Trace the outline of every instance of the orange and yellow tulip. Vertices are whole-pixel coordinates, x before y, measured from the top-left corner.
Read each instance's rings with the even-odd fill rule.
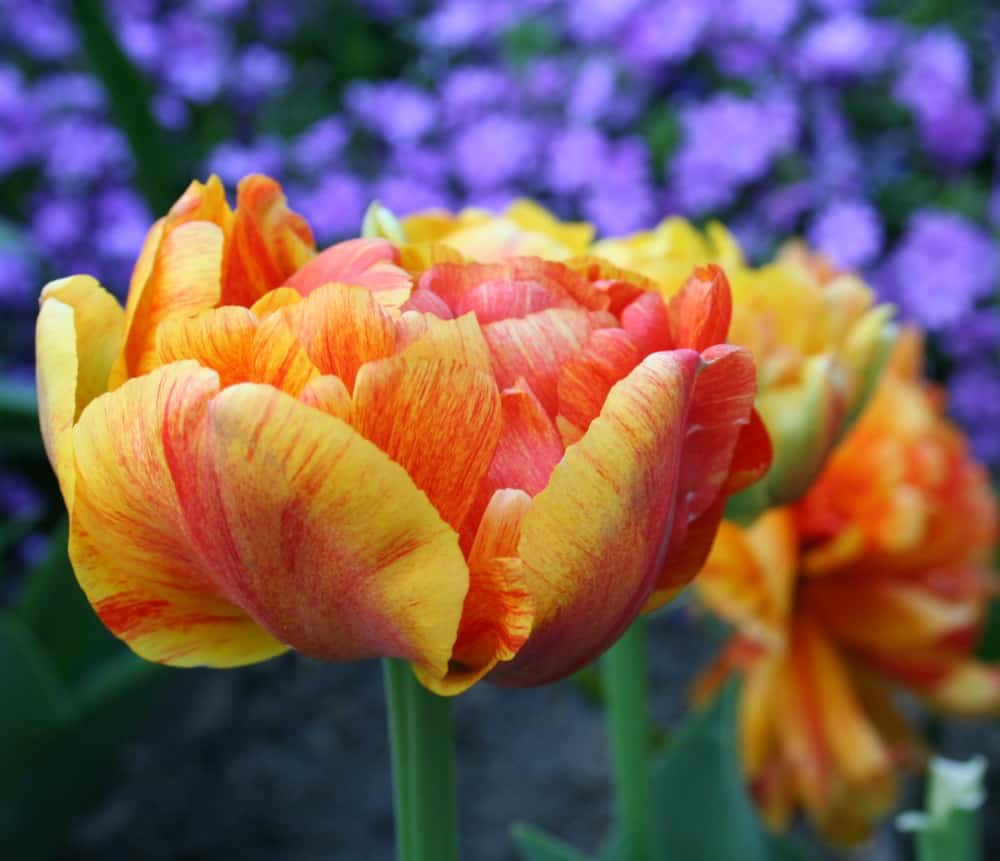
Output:
[[[80,584],[105,625],[144,658],[172,665],[236,666],[268,658],[288,648],[329,661],[384,656],[410,660],[423,684],[441,694],[455,694],[482,678],[513,686],[547,683],[571,672],[612,644],[642,608],[665,600],[694,574],[709,548],[727,496],[756,478],[769,464],[769,444],[752,412],[756,373],[748,351],[721,343],[729,326],[729,288],[720,269],[700,270],[672,302],[602,271],[519,256],[497,264],[440,263],[411,275],[393,244],[378,238],[351,240],[316,253],[308,225],[289,209],[276,182],[257,175],[243,180],[232,211],[217,179],[193,185],[151,230],[136,266],[124,308],[90,277],[74,276],[45,286],[37,326],[37,374],[42,430],[70,515],[69,553]]]
[[[892,701],[893,688],[903,688],[944,712],[967,714],[1000,713],[1000,670],[977,661],[973,652],[993,588],[988,568],[997,528],[996,506],[984,469],[970,458],[964,438],[942,415],[941,397],[918,379],[922,353],[914,333],[904,335],[872,401],[803,499],[797,505],[771,510],[746,529],[727,521],[720,529],[696,589],[705,602],[733,625],[736,631],[719,658],[701,679],[699,695],[707,695],[730,673],[742,674],[741,725],[743,765],[767,819],[782,827],[799,805],[832,840],[848,843],[863,839],[896,802],[901,764],[919,762],[923,747]]]

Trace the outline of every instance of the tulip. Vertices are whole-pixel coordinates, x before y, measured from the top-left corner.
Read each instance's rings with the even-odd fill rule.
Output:
[[[734,625],[736,631],[717,661],[701,680],[699,694],[704,697],[732,672],[742,675],[741,728],[743,766],[764,814],[775,827],[783,827],[800,805],[827,837],[842,844],[863,840],[897,801],[900,765],[920,762],[924,748],[892,701],[893,689],[903,688],[944,713],[967,714],[1000,713],[1000,671],[975,659],[975,645],[993,589],[988,569],[997,531],[997,510],[985,470],[971,458],[964,437],[943,416],[940,395],[919,381],[920,345],[914,333],[905,333],[871,402],[847,437],[837,446],[816,482],[796,505],[771,510],[747,528],[727,521],[719,531],[696,590],[705,603]]]
[[[787,245],[773,262],[759,268],[749,268],[736,241],[722,225],[712,223],[703,235],[680,218],[668,218],[652,231],[596,242],[592,253],[653,279],[668,298],[683,286],[691,267],[713,262],[723,266],[733,286],[733,321],[728,341],[750,348],[757,362],[759,391],[756,404],[774,446],[774,462],[767,477],[732,502],[731,515],[749,519],[767,507],[793,502],[807,490],[825,462],[827,455],[861,411],[886,360],[895,336],[890,305],[876,305],[872,291],[855,274],[840,272],[799,244]]]
[[[436,694],[455,695],[480,679],[513,686],[542,684],[564,677],[612,645],[641,609],[664,602],[695,574],[710,545],[727,497],[767,469],[767,438],[752,420],[756,373],[748,350],[723,344],[729,324],[729,286],[718,268],[701,269],[671,303],[594,265],[574,267],[524,256],[497,263],[439,263],[413,277],[392,244],[376,237],[353,240],[316,252],[307,223],[289,209],[276,182],[255,175],[240,183],[236,209],[230,209],[218,179],[193,184],[148,234],[123,307],[93,279],[77,275],[45,286],[37,326],[38,387],[43,435],[70,514],[69,552],[79,583],[105,625],[142,657],[169,665],[227,667],[263,660],[290,648],[327,661],[391,656],[411,662],[420,681]]]

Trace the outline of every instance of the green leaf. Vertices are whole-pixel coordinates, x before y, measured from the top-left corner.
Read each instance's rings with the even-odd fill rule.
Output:
[[[523,861],[589,861],[587,856],[560,840],[539,829],[525,823],[516,823],[511,828],[511,836],[519,855]]]
[[[776,857],[772,840],[759,819],[747,793],[739,761],[736,738],[738,686],[735,682],[729,684],[709,707],[692,715],[674,735],[672,743],[653,768],[659,814],[657,818],[663,830],[660,842],[666,859],[690,859],[694,861],[768,861]]]
[[[20,603],[16,609],[17,614],[32,631],[47,655],[58,676],[66,683],[74,682],[92,666],[110,657],[127,652],[127,648],[111,635],[97,617],[77,582],[67,557],[67,526],[65,520],[52,532],[48,556],[29,573]]]

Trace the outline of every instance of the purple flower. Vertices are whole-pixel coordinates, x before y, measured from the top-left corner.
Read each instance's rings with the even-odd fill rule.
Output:
[[[883,231],[881,221],[876,210],[866,202],[846,200],[832,203],[819,212],[810,225],[808,232],[809,241],[816,249],[824,254],[837,266],[844,269],[860,269],[872,262],[881,251],[883,239]]]
[[[317,121],[299,136],[292,148],[292,159],[301,170],[311,174],[320,172],[328,168],[339,158],[348,138],[348,134],[345,123],[341,117],[334,115]]]
[[[948,29],[937,29],[926,33],[914,41],[906,51],[902,73],[897,80],[893,91],[895,98],[918,114],[937,114],[952,102],[968,93],[971,73],[968,55],[964,43]]]
[[[441,100],[443,115],[449,124],[466,123],[504,103],[511,93],[512,85],[510,77],[502,70],[488,66],[461,66],[451,71],[445,79],[441,89]]]
[[[994,465],[1000,462],[1000,370],[995,362],[980,362],[962,368],[951,377],[949,384],[951,412],[960,423],[964,425],[970,436],[974,453],[981,459]]]
[[[376,183],[374,197],[395,213],[400,216],[427,209],[440,208],[450,209],[451,205],[450,195],[441,188],[433,186],[409,176],[386,176]]]
[[[203,103],[210,101],[218,95],[227,77],[231,64],[231,46],[225,30],[205,19],[199,19],[177,12],[169,18],[159,38],[167,40],[162,55],[162,73],[167,86],[178,95],[192,102]]]
[[[357,235],[366,208],[371,200],[365,185],[356,177],[346,173],[332,173],[324,176],[318,185],[299,190],[290,189],[289,198],[292,206],[299,211],[309,220],[319,241],[327,242],[353,234]]]
[[[576,0],[567,5],[567,25],[570,35],[583,42],[594,42],[604,40],[617,31],[626,23],[631,15],[642,7],[642,0]]]
[[[453,140],[453,151],[456,173],[467,186],[478,191],[496,190],[498,186],[504,185],[525,174],[535,167],[538,154],[538,131],[534,125],[519,116],[511,114],[490,115],[459,131]]]
[[[604,57],[590,57],[581,66],[570,90],[566,110],[567,116],[570,120],[585,123],[593,123],[605,117],[615,108],[616,96],[616,79],[618,70],[614,62]]]
[[[76,50],[76,41],[74,32],[68,21],[48,3],[37,0],[30,3],[12,3],[6,11],[6,19],[14,42],[23,50],[34,58],[43,61],[57,61],[63,59]]]
[[[1000,275],[1000,256],[987,233],[957,214],[926,209],[912,217],[903,240],[892,254],[879,279],[888,298],[897,302],[904,313],[931,330],[936,331],[955,323],[971,310],[979,299],[991,294]]]
[[[890,55],[895,36],[886,25],[852,13],[844,13],[829,18],[813,25],[804,33],[798,45],[796,63],[800,73],[805,79],[839,81],[871,74],[883,70]]]
[[[649,188],[641,185],[602,185],[594,188],[583,200],[583,210],[587,219],[592,221],[601,235],[618,235],[632,232],[650,226],[655,219],[657,213],[654,199]]]
[[[509,4],[493,3],[482,3],[477,0],[446,0],[421,22],[419,32],[421,39],[429,45],[444,49],[456,49],[474,45],[496,34],[511,22],[515,11]]]
[[[642,69],[649,69],[665,63],[674,63],[684,60],[695,51],[708,24],[711,12],[707,4],[698,0],[662,0],[658,2],[641,6],[629,23],[626,36],[622,40],[621,50],[629,62]]]
[[[15,246],[0,246],[0,309],[23,305],[36,299],[40,285],[35,264],[28,256],[25,249]]]
[[[243,145],[233,142],[224,143],[217,147],[208,159],[209,171],[218,174],[226,185],[235,185],[242,177],[252,173],[263,173],[271,175],[279,175],[282,171],[285,155],[284,144],[278,138],[261,138],[249,145]]]
[[[127,144],[120,132],[116,128],[71,114],[56,121],[47,129],[48,139],[45,143],[45,171],[50,180],[57,183],[76,183],[95,180],[116,172],[121,173],[131,165],[131,154]]]
[[[763,195],[760,201],[759,208],[769,229],[781,233],[792,232],[800,218],[814,204],[815,196],[813,187],[809,182],[803,181],[777,187]]]
[[[598,185],[607,179],[608,142],[601,133],[591,127],[577,127],[557,132],[548,145],[546,176],[548,186],[556,192],[565,193],[578,191],[591,184]]]
[[[345,95],[345,100],[354,117],[365,127],[390,142],[409,142],[419,140],[431,130],[437,121],[437,103],[429,94],[405,82],[394,81],[381,84],[359,82],[349,86]]]
[[[47,112],[56,113],[67,111],[84,111],[95,112],[105,108],[104,92],[100,85],[93,77],[81,73],[67,72],[47,75],[36,82],[32,88],[31,97],[40,109]]]
[[[47,251],[59,251],[81,242],[88,233],[88,223],[87,214],[81,201],[74,198],[57,197],[43,200],[34,210],[32,218],[32,234],[36,242]]]
[[[943,107],[919,115],[918,126],[922,142],[927,151],[947,165],[954,167],[962,167],[973,163],[981,157],[986,149],[989,133],[989,123],[986,111],[970,98],[961,97]]]
[[[1000,310],[994,307],[986,307],[973,310],[965,314],[954,323],[943,330],[940,344],[948,354],[962,362],[984,357],[991,354],[1000,358]]]
[[[744,99],[728,94],[720,94],[699,105],[683,110],[681,118],[685,141],[670,165],[673,193],[678,203],[687,212],[699,214],[728,203],[738,187],[760,178],[769,168],[774,159],[794,146],[799,132],[799,115],[795,103],[782,94],[774,94],[760,101]]]
[[[241,95],[249,100],[279,94],[286,86],[291,76],[290,64],[282,54],[260,43],[248,46],[236,61],[234,86]]]
[[[749,36],[753,39],[773,42],[783,37],[794,23],[800,13],[800,0],[722,0],[716,8],[712,10],[714,16],[713,29],[717,34]]]
[[[98,202],[97,215],[100,228],[96,234],[97,247],[101,254],[108,258],[125,264],[133,262],[137,257],[148,229],[153,219],[144,201],[131,188],[111,188],[103,193]]]

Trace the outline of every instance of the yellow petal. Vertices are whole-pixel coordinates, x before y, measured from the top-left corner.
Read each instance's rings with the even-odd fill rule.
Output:
[[[212,402],[209,420],[213,473],[218,476],[220,508],[225,512],[225,545],[214,550],[222,565],[225,551],[233,553],[240,564],[228,565],[223,574],[229,593],[275,636],[303,653],[329,660],[351,660],[382,655],[410,659],[427,674],[440,678],[446,674],[470,577],[454,531],[447,526],[401,466],[343,422],[267,386],[243,384],[224,390]]]
[[[192,472],[208,401],[218,390],[218,375],[191,362],[179,362],[128,382],[114,392],[90,403],[73,432],[76,468],[75,499],[71,514],[69,551],[77,578],[102,621],[143,658],[180,666],[205,665],[223,667],[255,662],[278,654],[285,648],[224,597],[196,542],[177,487],[181,472]],[[203,523],[200,528],[224,541],[224,526],[216,521]]]
[[[692,350],[652,354],[611,390],[600,416],[593,421],[581,441],[570,447],[553,471],[546,488],[537,495],[523,523],[519,551],[524,564],[526,581],[535,604],[536,621],[532,636],[513,661],[497,666],[494,677],[506,685],[542,684],[564,676],[608,648],[634,618],[651,592],[666,553],[674,507],[680,455],[686,431],[684,420],[700,360]]]

